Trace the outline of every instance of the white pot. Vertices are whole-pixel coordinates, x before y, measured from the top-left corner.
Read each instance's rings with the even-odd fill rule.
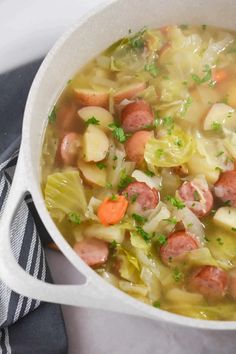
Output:
[[[173,314],[151,307],[136,300],[107,283],[79,258],[65,240],[54,224],[45,206],[40,186],[40,160],[43,137],[48,118],[49,112],[67,82],[85,63],[98,54],[109,45],[121,37],[126,35],[129,29],[136,31],[146,25],[157,27],[170,24],[179,24],[183,23],[204,24],[235,29],[236,0],[198,0],[194,1],[186,0],[111,0],[84,17],[68,32],[62,36],[47,56],[40,68],[32,85],[27,102],[24,117],[22,141],[18,163],[10,195],[3,215],[1,219],[0,233],[1,237],[0,248],[0,278],[13,290],[23,295],[44,301],[85,307],[98,308],[142,316],[153,319],[196,328],[227,330],[236,329],[236,322],[204,321]],[[58,285],[48,284],[34,278],[23,270],[17,263],[10,248],[10,234],[9,229],[16,210],[26,191],[30,192],[39,214],[51,236],[62,252],[69,260],[85,277],[85,283],[81,285]]]

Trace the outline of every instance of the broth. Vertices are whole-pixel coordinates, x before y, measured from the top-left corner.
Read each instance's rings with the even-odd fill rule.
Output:
[[[55,223],[65,238],[86,263],[94,268],[105,280],[139,300],[158,308],[190,317],[213,320],[236,320],[236,174],[235,170],[236,148],[236,34],[222,29],[200,26],[181,25],[154,29],[145,28],[118,41],[92,60],[70,80],[50,113],[43,144],[41,164],[42,187],[47,207]]]

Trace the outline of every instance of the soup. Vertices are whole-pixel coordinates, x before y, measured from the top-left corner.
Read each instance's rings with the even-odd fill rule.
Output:
[[[236,150],[236,33],[206,26],[192,26],[182,25],[155,29],[145,28],[134,34],[130,31],[127,37],[115,43],[91,61],[70,80],[50,113],[44,139],[41,162],[42,188],[47,208],[61,233],[82,259],[107,281],[137,299],[158,308],[190,317],[213,320],[236,320],[236,172],[235,168]]]

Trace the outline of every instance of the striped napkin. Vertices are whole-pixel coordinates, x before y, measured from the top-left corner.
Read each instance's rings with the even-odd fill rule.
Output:
[[[24,297],[12,291],[0,280],[0,354],[67,354],[67,338],[64,323],[60,306],[53,304],[41,303],[38,301]],[[19,121],[22,119],[22,110],[25,102],[29,84],[29,75],[32,81],[32,79],[38,67],[39,61],[33,65],[31,64],[0,76],[0,126],[0,217],[4,208],[11,184],[17,160],[20,142],[20,137],[16,138],[20,133]],[[35,277],[44,281],[52,282],[41,241],[49,240],[49,236],[46,232],[38,216],[29,194],[25,199],[21,204],[18,210],[13,223],[11,233],[11,241],[13,253],[21,266],[29,273]],[[12,104],[16,98],[13,94],[17,95],[18,105]],[[11,142],[9,147],[3,151],[9,139]],[[14,90],[10,90],[9,83],[14,86]],[[8,105],[4,99],[4,95],[7,95],[7,99]],[[5,235],[0,235],[0,243],[1,239]],[[19,127],[18,129],[14,131],[15,126]],[[16,109],[18,110],[18,114],[14,110]],[[20,76],[21,80],[17,80]]]

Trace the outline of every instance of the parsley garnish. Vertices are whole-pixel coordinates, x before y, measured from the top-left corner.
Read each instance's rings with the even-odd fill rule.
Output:
[[[143,35],[146,31],[146,28],[143,28],[142,30],[138,32],[133,36],[128,39],[129,42],[128,43],[131,48],[131,49],[138,50],[143,49],[145,44],[144,37],[143,39]]]
[[[148,176],[152,177],[155,176],[155,173],[149,170],[147,170],[143,172]]]
[[[160,301],[154,301],[152,305],[154,306],[152,307],[159,308],[161,307]]]
[[[183,143],[181,139],[177,138],[174,142],[174,144],[180,148],[183,147]]]
[[[117,241],[113,240],[109,245],[109,249],[112,251],[116,250],[116,249],[118,245]]]
[[[194,201],[200,201],[200,196],[197,190],[195,190],[194,193]]]
[[[136,230],[139,234],[146,242],[150,240],[152,236],[146,232],[145,232],[141,226],[136,226]]]
[[[156,78],[158,75],[160,71],[158,67],[157,67],[155,63],[150,63],[152,64],[145,64],[144,69],[145,71],[149,72],[152,77]]]
[[[144,224],[147,220],[146,218],[138,214],[134,213],[133,212],[132,217],[135,221],[136,222],[140,224]]]
[[[224,151],[219,151],[221,152],[217,153],[216,157],[219,157],[223,155],[224,153]]]
[[[174,121],[172,117],[170,116],[165,116],[167,117],[163,117],[162,122],[163,120],[163,126],[166,127],[172,127],[174,123]]]
[[[182,209],[186,206],[185,205],[182,201],[177,198],[170,196],[168,196],[166,197],[167,201],[168,201],[175,207],[178,209]]]
[[[122,128],[116,124],[113,123],[108,125],[112,130],[112,133],[115,138],[121,143],[123,143],[127,140],[127,136],[124,131],[123,128]]]
[[[105,187],[108,189],[112,189],[113,187],[113,185],[112,184],[108,182],[108,184],[107,182]]]
[[[101,168],[101,170],[106,168],[107,166],[107,165],[100,161],[96,163],[96,165],[100,170]]]
[[[111,201],[116,201],[118,197],[116,196],[118,195],[112,194],[112,196],[110,198]]]
[[[211,69],[209,65],[205,65],[204,68],[203,72],[206,74],[201,78],[197,75],[196,74],[192,74],[191,76],[194,82],[195,81],[198,85],[208,82],[210,79],[211,81],[212,74]]]
[[[224,243],[220,237],[219,237],[215,240],[217,241],[219,245],[223,245]]]
[[[173,275],[172,273],[173,279],[177,282],[179,282],[182,278],[183,274],[181,273],[177,267],[175,269],[174,267]]]
[[[164,150],[159,148],[156,150],[156,154],[157,158],[161,158],[163,156],[164,152]]]
[[[132,204],[137,200],[138,194],[136,193],[132,195],[131,194],[130,200]]]
[[[219,122],[215,121],[214,121],[211,126],[211,129],[215,131],[216,132],[220,132],[222,130],[222,126]]]
[[[224,202],[223,205],[226,206],[231,206],[231,200],[228,200]]]
[[[162,245],[166,244],[167,240],[166,236],[162,234],[158,235],[157,234],[157,238],[156,236],[158,242],[159,242],[160,245]]]
[[[56,120],[56,107],[55,104],[51,112],[48,117],[48,119],[50,123],[54,123]]]
[[[85,122],[85,123],[87,126],[91,124],[92,125],[99,125],[100,124],[99,120],[97,120],[94,116],[90,118],[86,121]]]
[[[178,221],[177,220],[174,216],[173,218],[162,219],[164,220],[162,221],[165,221],[169,223],[174,225],[177,224]]]
[[[188,112],[187,111],[191,105],[193,101],[191,96],[187,97],[187,99],[185,99],[183,104],[181,112],[181,116],[186,116],[184,115]]]
[[[133,178],[131,176],[127,175],[127,174],[125,169],[123,169],[120,173],[120,181],[118,185],[118,189],[123,189],[133,181]]]
[[[69,222],[70,221],[74,223],[79,225],[80,223],[81,225],[81,219],[78,213],[74,212],[70,212],[68,215]]]
[[[236,232],[236,228],[234,227],[232,227],[231,230],[235,232]]]

